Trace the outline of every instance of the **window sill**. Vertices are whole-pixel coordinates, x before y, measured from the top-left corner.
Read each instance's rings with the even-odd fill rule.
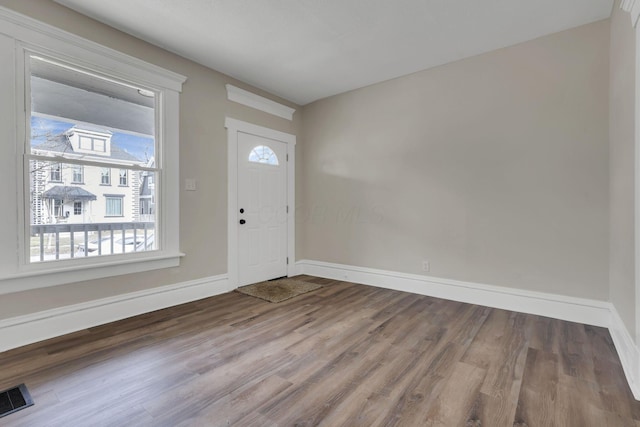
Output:
[[[139,257],[130,257],[106,260],[78,265],[60,265],[59,261],[52,265],[40,264],[36,266],[30,265],[29,270],[12,275],[0,276],[0,295],[4,294],[54,286],[109,277],[142,272],[179,266],[181,257],[186,255],[182,253],[157,253],[151,256]]]

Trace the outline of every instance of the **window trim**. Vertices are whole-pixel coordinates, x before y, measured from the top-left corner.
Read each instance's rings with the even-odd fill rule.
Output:
[[[106,150],[107,143],[106,145],[106,140],[102,138],[85,136],[80,136],[78,142],[79,146],[82,150],[93,151],[97,152],[98,153],[104,153],[108,150]],[[90,148],[88,148],[82,147],[82,144],[83,140],[90,140]],[[95,147],[96,143],[96,141],[100,141],[103,145],[103,149],[98,151]]]
[[[49,182],[57,183],[61,183],[62,181],[62,169],[63,167],[61,162],[52,162],[49,167],[50,168],[49,173]],[[58,178],[54,180],[54,174],[56,174]]]
[[[102,167],[102,169],[100,173],[100,184],[98,185],[105,186],[110,186],[111,184],[111,168],[107,167]],[[105,182],[104,178],[106,177],[108,182]]]
[[[118,178],[118,186],[123,187],[128,187],[129,185],[129,171],[130,170],[121,168],[119,169]],[[124,185],[123,182],[123,176],[124,178]],[[122,173],[124,170],[124,176]]]
[[[0,219],[17,225],[11,232],[17,239],[2,239],[8,243],[0,245],[0,257],[4,257],[0,274],[0,294],[20,291],[176,266],[180,264],[179,237],[179,203],[174,203],[179,197],[179,95],[186,77],[145,62],[4,8],[0,6],[0,19],[2,30],[0,49],[5,58],[15,62],[15,67],[6,67],[0,73],[3,79],[2,88],[17,95],[0,100],[0,110],[7,113],[0,129],[0,133],[9,140],[17,141],[17,145],[4,149],[18,154],[18,162],[12,157],[13,166],[5,162],[9,190],[0,191],[0,195],[17,208],[17,212],[8,212]],[[29,182],[24,171],[28,168],[28,160],[23,154],[28,133],[26,101],[22,95],[28,87],[25,59],[28,52],[39,53],[119,81],[129,81],[157,93],[158,138],[163,141],[156,160],[162,185],[158,194],[161,204],[157,208],[160,250],[85,259],[61,260],[53,262],[29,263],[27,239],[29,222],[28,208]]]
[[[124,201],[125,197],[124,195],[104,194],[105,202],[105,218],[113,218],[124,217]],[[119,200],[120,204],[120,214],[115,215],[113,214],[109,214],[108,211],[108,200]]]
[[[84,184],[84,165],[73,165],[72,168],[72,176],[71,183],[74,184]],[[79,172],[80,180],[76,180],[76,171],[79,170]]]

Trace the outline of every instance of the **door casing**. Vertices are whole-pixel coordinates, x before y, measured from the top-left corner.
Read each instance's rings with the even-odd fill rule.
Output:
[[[237,228],[238,206],[238,132],[252,134],[257,136],[271,139],[285,143],[287,148],[287,254],[288,259],[287,270],[287,276],[295,276],[295,154],[296,136],[228,117],[224,120],[228,138],[228,226],[228,276],[229,284],[234,287],[238,287],[238,235]]]

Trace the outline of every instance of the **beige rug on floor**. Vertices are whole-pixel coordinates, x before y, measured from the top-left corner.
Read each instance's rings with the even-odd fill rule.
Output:
[[[284,278],[284,279],[262,282],[238,288],[237,291],[244,294],[255,297],[274,303],[278,303],[308,292],[321,288],[323,286],[316,284],[294,279]]]

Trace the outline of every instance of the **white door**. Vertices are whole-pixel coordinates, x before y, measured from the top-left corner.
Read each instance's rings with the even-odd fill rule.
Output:
[[[238,131],[238,198],[237,211],[238,243],[238,281],[240,286],[280,277],[287,275],[287,157],[287,147],[286,143]]]

